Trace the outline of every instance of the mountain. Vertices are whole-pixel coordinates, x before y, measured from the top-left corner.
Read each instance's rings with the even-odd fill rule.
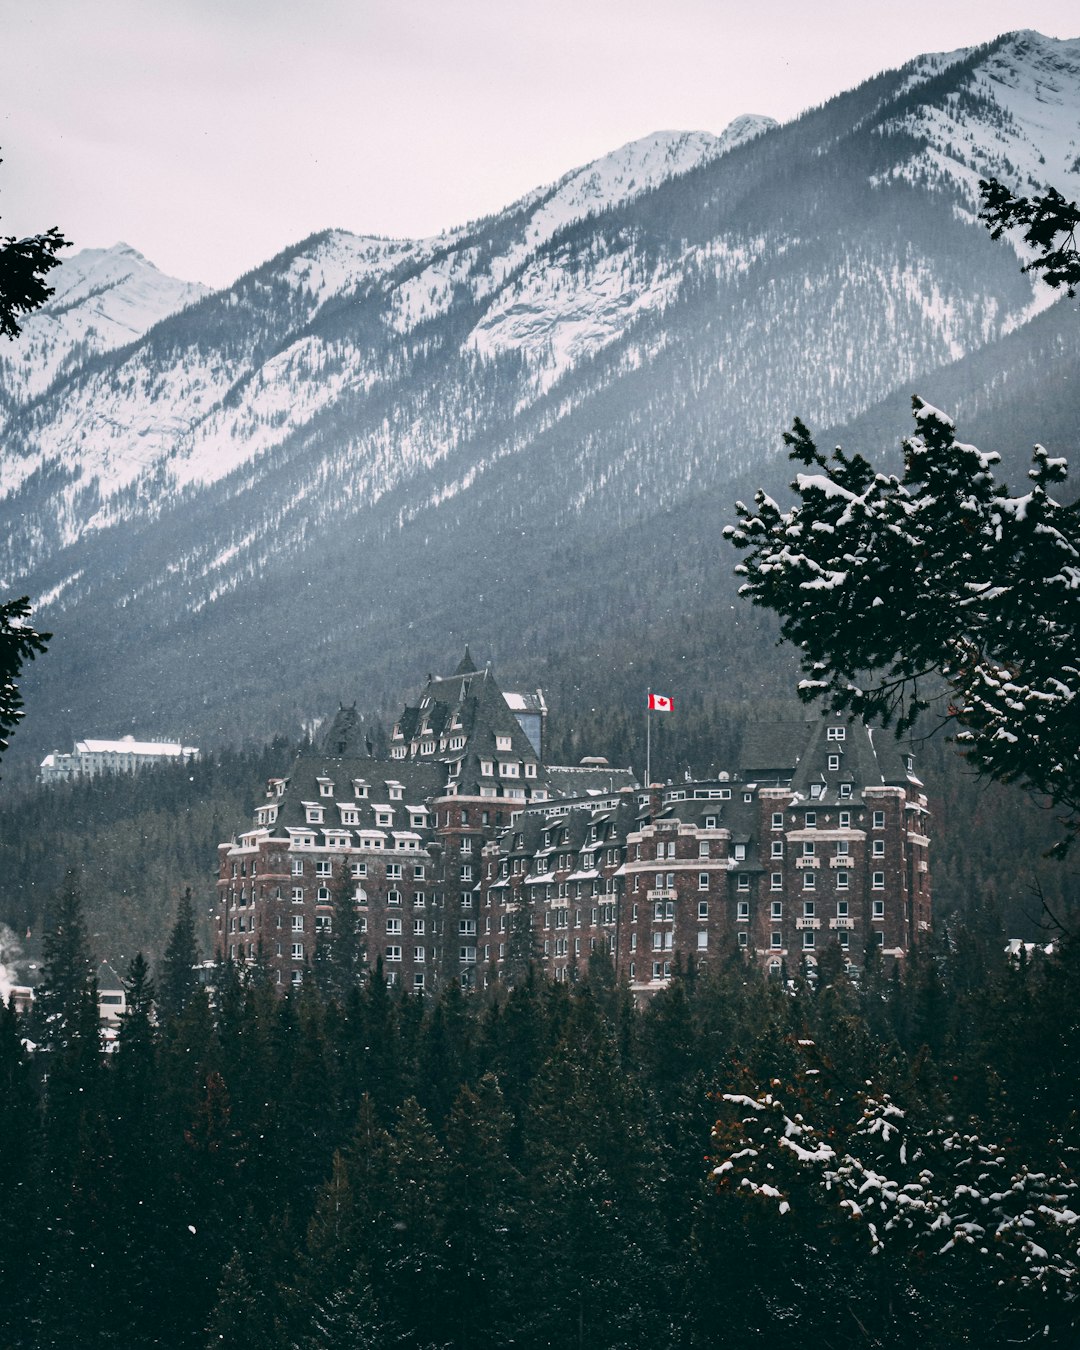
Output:
[[[48,275],[53,294],[45,305],[23,320],[21,340],[0,346],[0,419],[15,405],[43,394],[56,379],[93,356],[120,348],[142,337],[156,323],[208,294],[208,287],[167,277],[128,244],[120,243],[108,249],[85,249],[71,256],[61,255],[61,263]]]
[[[786,476],[779,435],[797,413],[812,426],[836,428],[936,388],[980,366],[984,409],[1004,406],[1008,369],[1036,371],[1040,343],[1069,358],[1070,327],[1052,293],[1017,266],[1023,248],[992,241],[977,219],[977,178],[992,173],[1025,190],[1051,183],[1073,196],[1080,184],[1080,45],[1021,32],[976,49],[927,56],[878,77],[785,125],[743,118],[723,135],[665,132],[631,143],[485,219],[419,242],[320,233],[158,323],[129,345],[69,361],[46,389],[11,412],[0,463],[0,581],[6,591],[31,591],[55,641],[26,684],[30,714],[8,756],[34,757],[81,734],[166,733],[204,744],[292,729],[343,697],[390,708],[421,667],[437,669],[466,636],[488,645],[506,678],[527,678],[541,653],[552,669],[574,668],[582,652],[626,651],[642,683],[708,630],[712,677],[741,698],[755,681],[746,656],[772,639],[734,614],[730,559],[718,537],[733,496],[759,481],[778,489]]]

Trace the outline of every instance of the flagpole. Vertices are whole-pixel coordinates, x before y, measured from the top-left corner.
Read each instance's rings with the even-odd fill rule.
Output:
[[[647,691],[646,721],[647,723],[647,752],[646,775],[645,787],[648,790],[651,785],[651,718],[650,714],[651,708],[651,686]]]

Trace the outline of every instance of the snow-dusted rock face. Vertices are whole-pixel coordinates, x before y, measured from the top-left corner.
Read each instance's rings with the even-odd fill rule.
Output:
[[[167,281],[126,248],[64,263],[52,306],[27,324],[26,355],[0,352],[8,418],[0,454],[0,584],[49,601],[43,620],[108,631],[112,615],[140,613],[165,649],[187,625],[220,623],[226,601],[259,584],[284,615],[301,573],[345,597],[361,580],[368,614],[402,612],[421,540],[431,604],[452,603],[464,529],[488,557],[509,556],[531,529],[548,541],[639,522],[778,454],[781,432],[796,412],[816,427],[841,424],[891,394],[943,366],[1019,332],[1050,295],[975,219],[976,178],[991,171],[1023,187],[1053,183],[1075,196],[1080,150],[1080,45],[1021,33],[978,50],[924,57],[784,126],[747,114],[721,133],[661,131],[621,147],[483,220],[425,240],[380,240],[332,230],[303,241],[214,295]],[[310,660],[301,615],[279,638],[301,671]],[[201,708],[198,679],[175,694]],[[509,579],[501,604],[526,604]],[[136,699],[140,658],[129,665]]]
[[[48,275],[55,292],[43,307],[24,319],[20,338],[0,347],[0,396],[16,403],[41,395],[59,374],[91,356],[117,349],[143,336],[153,325],[209,293],[207,287],[166,276],[131,246],[121,243],[107,249],[86,249],[73,254],[61,254],[62,262]]]

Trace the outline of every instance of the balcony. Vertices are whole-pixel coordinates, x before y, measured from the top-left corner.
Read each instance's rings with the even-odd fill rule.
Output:
[[[819,858],[815,855],[804,855],[796,858],[795,863],[797,869],[813,869],[819,866]]]
[[[658,901],[675,901],[677,898],[677,892],[673,889],[655,889],[646,892],[646,899],[651,902]]]
[[[842,854],[829,858],[828,862],[828,866],[833,869],[848,869],[852,867],[852,861],[853,855],[849,854]]]
[[[854,930],[854,920],[850,917],[837,917],[829,920],[829,928],[835,930]]]
[[[797,930],[819,930],[821,927],[821,919],[814,917],[798,917],[795,921],[795,926]]]

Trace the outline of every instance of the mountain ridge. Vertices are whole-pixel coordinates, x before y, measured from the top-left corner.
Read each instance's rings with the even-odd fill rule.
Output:
[[[497,214],[424,242],[375,240],[322,231],[163,322],[120,351],[90,358],[12,419],[0,473],[0,576],[42,598],[40,622],[68,635],[31,676],[42,720],[85,735],[89,715],[117,718],[102,688],[132,713],[167,695],[189,738],[223,735],[230,664],[245,670],[237,733],[294,721],[335,686],[390,687],[422,619],[445,628],[454,603],[516,613],[523,643],[545,643],[565,627],[550,605],[592,604],[559,569],[558,555],[601,558],[603,537],[638,532],[652,564],[663,554],[670,510],[701,521],[689,503],[783,473],[779,436],[796,412],[814,426],[840,427],[929,376],[1013,336],[1016,351],[1050,296],[976,220],[975,177],[1005,159],[1034,173],[1045,118],[1029,91],[1052,78],[1055,116],[1080,134],[1080,43],[1017,36],[892,70],[779,128],[754,119],[755,134],[719,152],[705,133],[660,133],[633,143],[657,174],[669,149],[678,171],[639,181],[613,151],[592,192],[586,165]],[[1079,181],[1064,132],[1053,144],[1063,192]],[[303,690],[286,695],[258,665],[267,649]],[[114,631],[137,635],[138,653],[125,659],[107,638]],[[693,555],[709,547],[699,531],[683,541]],[[694,585],[726,588],[708,567]]]

